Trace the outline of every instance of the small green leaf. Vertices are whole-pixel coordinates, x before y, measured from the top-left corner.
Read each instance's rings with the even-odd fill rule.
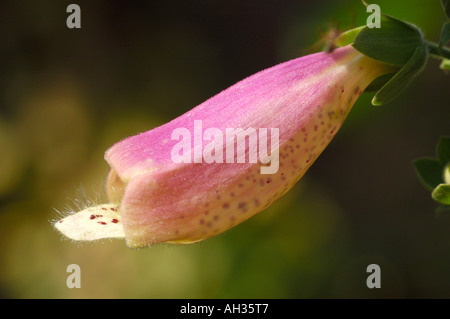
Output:
[[[443,183],[443,178],[442,174],[443,172],[443,168],[441,164],[437,159],[431,158],[426,158],[422,159],[414,160],[413,164],[415,168],[417,174],[419,178],[424,185],[431,190],[435,189],[439,184]]]
[[[437,145],[437,149],[436,151],[438,158],[443,166],[450,162],[450,137],[441,137]]]
[[[444,183],[449,184],[450,184],[450,161],[445,167],[444,169],[443,176]]]
[[[395,74],[396,73],[388,73],[390,74],[385,74],[380,76],[370,83],[368,87],[365,90],[365,92],[375,92],[381,89]]]
[[[338,46],[345,46],[353,43],[355,39],[361,30],[362,30],[367,27],[366,26],[363,26],[348,30],[342,33],[336,38],[335,43]]]
[[[384,104],[390,101],[402,92],[410,83],[424,68],[426,64],[428,51],[424,46],[418,46],[413,55],[410,59],[381,89],[377,92],[372,100],[372,104],[376,106]]]
[[[408,62],[418,46],[423,46],[424,41],[421,31],[415,26],[400,20],[398,20],[389,16],[383,15],[381,23],[382,28],[364,28],[359,32],[354,41],[353,46],[359,51],[369,57],[392,65],[401,66]]]
[[[447,17],[450,18],[450,0],[441,0],[442,5],[444,9],[444,11]]]
[[[450,205],[450,185],[448,184],[440,184],[433,190],[432,194],[432,198],[438,202],[445,205]]]
[[[442,49],[450,40],[450,22],[448,22],[444,24],[442,29],[441,34],[439,45],[439,50],[442,55]]]
[[[449,71],[450,69],[450,59],[443,59],[440,65],[440,68],[445,71]]]

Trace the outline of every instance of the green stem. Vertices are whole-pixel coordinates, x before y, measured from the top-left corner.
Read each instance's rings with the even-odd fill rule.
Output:
[[[433,56],[441,59],[443,58],[450,59],[450,49],[446,47],[442,47],[441,51],[439,51],[439,47],[438,44],[431,42],[426,41],[428,42],[426,42],[428,49],[429,53]]]

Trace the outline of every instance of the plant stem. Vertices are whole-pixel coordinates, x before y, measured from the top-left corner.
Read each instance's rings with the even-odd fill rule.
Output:
[[[442,47],[441,51],[440,52],[438,44],[432,42],[428,42],[428,40],[426,43],[430,54],[435,57],[442,59],[443,58],[450,59],[450,49],[446,47]]]

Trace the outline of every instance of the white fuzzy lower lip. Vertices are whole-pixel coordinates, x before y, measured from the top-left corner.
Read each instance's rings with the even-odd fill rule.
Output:
[[[56,229],[57,229],[68,238],[79,241],[88,241],[106,238],[124,238],[125,236],[118,207],[116,204],[103,204],[87,208],[81,211],[70,215],[58,221],[54,225]]]

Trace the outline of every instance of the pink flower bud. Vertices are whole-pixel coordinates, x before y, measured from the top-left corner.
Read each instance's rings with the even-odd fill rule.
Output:
[[[114,145],[106,152],[105,157],[111,168],[107,181],[107,191],[111,204],[97,206],[69,216],[54,225],[67,236],[76,240],[89,240],[104,237],[124,237],[130,247],[141,247],[163,242],[176,243],[191,243],[217,235],[246,220],[268,207],[287,192],[303,175],[336,134],[354,103],[366,87],[378,76],[392,72],[392,67],[366,57],[349,45],[329,53],[322,52],[295,59],[264,70],[237,83],[179,117],[157,128],[123,140]],[[108,211],[108,219],[102,224],[89,216]]]

